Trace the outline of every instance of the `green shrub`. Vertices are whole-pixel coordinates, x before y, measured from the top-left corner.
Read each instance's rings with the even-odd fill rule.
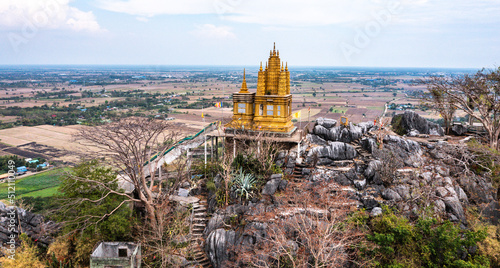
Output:
[[[361,250],[364,259],[369,260],[372,267],[489,267],[489,261],[485,257],[478,255],[473,255],[468,250],[484,240],[487,235],[486,230],[482,229],[475,231],[462,229],[458,226],[448,221],[444,221],[431,217],[422,217],[412,224],[403,216],[396,215],[393,211],[385,206],[383,215],[373,218],[367,224],[369,228],[369,233],[366,238],[366,243]],[[467,255],[465,259],[460,258]]]

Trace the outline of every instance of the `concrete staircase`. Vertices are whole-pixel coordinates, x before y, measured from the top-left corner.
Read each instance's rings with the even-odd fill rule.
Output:
[[[352,141],[354,142],[349,143],[350,145],[354,147],[354,148],[358,154],[358,155],[363,157],[363,158],[367,160],[371,160],[372,158],[372,154],[367,151],[360,145],[356,142]]]
[[[190,253],[198,264],[199,265],[204,268],[210,268],[212,267],[211,263],[204,250],[204,246],[205,242],[203,238],[203,233],[205,229],[207,222],[207,217],[206,200],[198,200],[197,202],[191,203],[193,208],[191,232],[191,241],[190,245],[188,249]]]
[[[306,165],[302,164],[296,163],[292,173],[292,177],[293,181],[298,182],[302,181],[303,179],[302,169],[306,167]]]

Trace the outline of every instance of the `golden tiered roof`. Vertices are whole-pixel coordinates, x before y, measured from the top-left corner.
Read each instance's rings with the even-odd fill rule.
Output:
[[[290,74],[288,70],[287,64],[285,65],[281,61],[279,55],[279,50],[277,51],[274,44],[273,50],[270,51],[270,55],[264,71],[262,68],[262,62],[261,64],[258,76],[257,92],[256,93],[257,96],[264,95],[277,95],[282,96],[290,94]]]

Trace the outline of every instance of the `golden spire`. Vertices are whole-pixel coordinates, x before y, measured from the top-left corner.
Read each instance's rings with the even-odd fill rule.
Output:
[[[286,63],[285,71],[288,71],[287,62]]]
[[[276,54],[275,43],[274,41],[273,50],[273,56],[277,55]]]
[[[262,64],[262,60],[260,63],[260,71],[263,71]]]
[[[281,71],[285,70],[284,69],[284,65],[282,61],[281,66]]]
[[[248,90],[246,82],[246,77],[245,70],[244,68],[243,78],[242,85],[239,93],[248,93]]]
[[[279,50],[277,50],[277,56],[279,56]]]

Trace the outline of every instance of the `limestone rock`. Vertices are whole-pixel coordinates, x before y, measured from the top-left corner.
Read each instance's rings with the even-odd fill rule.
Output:
[[[382,197],[387,200],[396,201],[400,201],[402,199],[400,195],[395,191],[389,188],[386,188],[382,193]]]
[[[318,158],[328,158],[332,160],[350,160],[356,157],[357,153],[355,149],[350,145],[345,143],[339,142],[332,142],[329,146],[315,147],[309,150],[308,158],[311,158],[315,153]]]
[[[467,131],[467,127],[463,125],[459,124],[455,124],[457,125],[453,125],[452,130],[452,132],[456,135],[460,136],[464,135]]]
[[[262,194],[265,195],[274,195],[280,184],[281,180],[282,179],[272,179],[268,181],[267,182],[262,191]]]
[[[216,267],[224,267],[225,263],[229,257],[229,250],[234,247],[236,238],[236,233],[232,230],[227,231],[221,228],[217,229],[209,234],[206,240],[205,246],[205,250],[208,254],[208,256],[212,264]]]
[[[313,134],[307,134],[306,138],[310,143],[319,145],[323,146],[327,146],[329,144],[324,139],[317,135]]]
[[[372,179],[375,175],[378,170],[380,170],[380,168],[382,163],[378,160],[371,160],[364,172],[364,176],[368,179]]]
[[[336,126],[337,122],[337,121],[333,119],[318,117],[316,120],[317,125],[319,125],[323,127],[328,128],[328,129]]]
[[[370,138],[363,138],[361,141],[361,145],[363,149],[364,149],[370,153],[371,153],[377,148],[377,144],[375,140],[376,139]]]
[[[370,213],[371,218],[372,217],[375,217],[381,215],[382,213],[382,208],[378,207],[374,207]]]
[[[446,210],[457,217],[460,221],[465,222],[466,222],[465,214],[462,206],[457,196],[451,196],[443,198],[443,202],[444,202],[446,206]]]
[[[430,122],[416,113],[412,111],[405,111],[405,113],[397,115],[392,119],[391,123],[396,132],[401,135],[406,135],[413,131],[417,131],[419,135],[420,134],[424,134],[444,136],[444,131],[438,124]]]

